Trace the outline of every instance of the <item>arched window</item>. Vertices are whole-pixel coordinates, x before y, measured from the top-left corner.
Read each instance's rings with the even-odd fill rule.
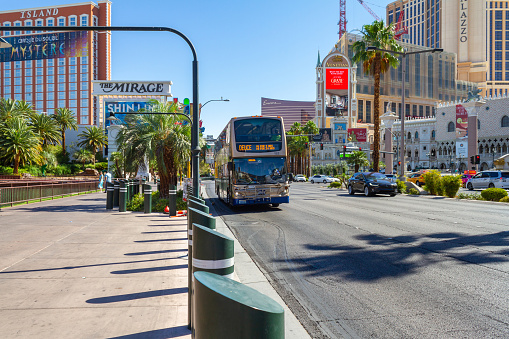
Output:
[[[453,122],[452,121],[448,123],[447,132],[454,132],[455,130],[455,126]]]
[[[509,118],[508,116],[504,116],[503,118],[502,116],[501,123],[501,127],[509,127]]]
[[[479,118],[477,121],[477,127],[479,131],[481,128],[481,124]]]
[[[501,153],[501,146],[499,143],[496,148],[497,149],[497,153]]]
[[[411,134],[412,133],[408,132],[407,137],[408,140],[412,139],[411,138]]]
[[[485,153],[489,153],[489,149],[488,145],[485,145],[485,150],[484,148],[485,152]]]
[[[415,139],[418,139],[419,138],[419,134],[417,130],[415,133]]]
[[[431,135],[431,136],[434,140],[436,134],[435,130],[432,130]]]
[[[441,146],[438,150],[438,153],[441,157],[442,155],[442,150]]]
[[[503,144],[502,149],[502,153],[505,153],[503,154],[507,153],[507,145],[505,144]]]
[[[482,154],[483,152],[483,146],[481,146],[483,145],[479,146],[479,154]]]
[[[419,154],[418,150],[415,150],[415,158],[418,159],[419,158]]]

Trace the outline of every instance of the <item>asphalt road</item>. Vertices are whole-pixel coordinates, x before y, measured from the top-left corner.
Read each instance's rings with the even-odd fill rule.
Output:
[[[504,204],[450,199],[438,197],[385,196],[365,197],[359,194],[350,197],[345,190],[328,189],[324,184],[292,183],[290,204],[282,204],[279,208],[257,207],[231,209],[215,198],[216,209],[247,251],[253,258],[313,338],[509,338],[509,206]],[[211,181],[206,188],[210,197],[215,197]]]

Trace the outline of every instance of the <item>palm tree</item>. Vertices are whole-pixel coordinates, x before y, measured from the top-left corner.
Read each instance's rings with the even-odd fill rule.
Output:
[[[0,98],[0,121],[5,121],[10,118],[16,116],[21,115],[24,117],[29,117],[30,114],[34,112],[31,103],[10,99]]]
[[[13,116],[6,121],[0,128],[0,151],[8,161],[13,161],[14,163],[13,174],[18,174],[19,166],[32,161],[37,162],[40,160],[40,152],[41,150],[39,137],[34,132],[31,127],[27,124],[26,120],[20,116]]]
[[[367,158],[366,153],[362,151],[353,151],[347,161],[348,165],[354,165],[354,173],[358,172],[360,166],[368,166],[369,162]]]
[[[60,131],[62,138],[62,145],[63,153],[66,154],[65,135],[65,131],[68,129],[78,130],[78,127],[76,118],[71,110],[67,108],[57,108],[54,115],[52,117],[56,121]]]
[[[44,114],[38,114],[36,113],[32,115],[30,124],[35,133],[38,135],[42,143],[43,147],[49,144],[60,144],[60,133],[57,125],[55,120],[48,116]]]
[[[157,169],[160,179],[161,187],[169,187],[170,184],[177,185],[177,175],[178,171],[183,169],[189,158],[190,154],[190,143],[191,129],[190,125],[183,125],[179,123],[181,118],[170,114],[166,115],[162,114],[144,114],[140,115],[130,115],[125,118],[125,127],[118,133],[116,142],[124,153],[127,162],[138,165],[141,159],[155,160],[157,164]],[[153,111],[160,112],[175,113],[178,108],[176,104],[156,101],[151,101]],[[161,193],[161,197],[167,197],[168,191],[164,189]]]
[[[374,169],[377,173],[379,170],[380,152],[379,154],[380,136],[380,74],[387,72],[390,67],[397,68],[400,60],[390,53],[377,50],[366,50],[367,46],[372,46],[376,48],[398,52],[402,52],[402,47],[398,45],[394,37],[394,27],[392,23],[385,27],[383,21],[375,21],[371,24],[362,26],[362,39],[355,42],[352,47],[354,54],[352,60],[356,63],[362,62],[362,66],[366,74],[370,74],[374,76],[374,111],[373,120],[374,126],[373,157]]]
[[[319,133],[319,129],[316,125],[312,120],[310,120],[306,122],[306,123],[302,128],[303,134],[314,135],[318,134]],[[312,162],[308,161],[308,173],[310,177],[311,175],[311,163]],[[308,137],[310,141],[311,139],[312,141],[312,137]],[[309,153],[311,150],[311,148],[309,148],[308,151]]]
[[[83,164],[83,170],[85,170],[85,163],[88,162],[95,160],[95,154],[90,151],[91,150],[84,149],[80,149],[73,154],[73,156],[75,159]]]
[[[86,146],[90,147],[94,156],[93,162],[95,166],[95,156],[98,148],[101,148],[108,144],[108,140],[105,134],[103,129],[96,126],[86,127],[85,131],[81,132],[78,136],[81,141],[77,145],[81,147]]]

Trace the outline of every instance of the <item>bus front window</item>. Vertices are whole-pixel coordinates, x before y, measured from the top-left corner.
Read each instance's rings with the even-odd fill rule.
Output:
[[[237,184],[260,184],[283,183],[287,180],[286,175],[285,158],[246,158],[244,159],[234,159],[234,175]]]

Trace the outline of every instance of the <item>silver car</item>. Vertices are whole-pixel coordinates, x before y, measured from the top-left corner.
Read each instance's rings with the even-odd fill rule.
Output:
[[[509,172],[505,171],[483,171],[478,173],[467,181],[466,186],[469,190],[477,189],[482,188],[491,188],[495,187],[500,188],[509,188]]]
[[[310,176],[309,180],[312,184],[316,182],[317,183],[328,183],[336,181],[339,181],[339,179],[331,177],[332,176],[322,175],[315,175],[311,177]]]

